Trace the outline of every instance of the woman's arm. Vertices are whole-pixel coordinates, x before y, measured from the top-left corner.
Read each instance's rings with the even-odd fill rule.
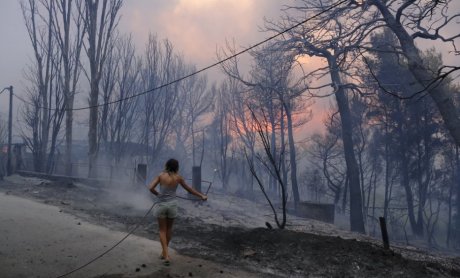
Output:
[[[181,177],[180,176],[179,183],[185,190],[194,195],[200,198],[205,201],[207,200],[207,196],[197,191],[191,187],[186,184],[185,180]]]
[[[159,195],[159,192],[156,191],[155,188],[160,182],[160,179],[158,175],[151,183],[149,186],[149,189],[151,193],[157,196]]]

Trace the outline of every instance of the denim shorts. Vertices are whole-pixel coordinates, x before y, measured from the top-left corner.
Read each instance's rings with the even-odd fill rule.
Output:
[[[158,203],[154,212],[154,215],[158,218],[168,218],[173,219],[177,217],[177,211],[178,213],[177,204],[175,201],[169,201],[167,202],[162,202]]]

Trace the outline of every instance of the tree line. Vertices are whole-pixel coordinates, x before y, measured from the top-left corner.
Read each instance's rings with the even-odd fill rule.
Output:
[[[33,167],[35,171],[52,173],[55,169],[58,146],[65,143],[65,155],[66,173],[71,175],[72,167],[75,96],[87,92],[88,122],[88,151],[89,177],[97,177],[97,165],[99,156],[118,165],[133,150],[133,143],[146,147],[136,152],[144,152],[148,163],[158,160],[159,153],[167,147],[181,150],[188,147],[189,139],[198,140],[200,127],[197,120],[209,109],[212,99],[207,78],[194,76],[181,83],[165,86],[151,93],[136,97],[134,95],[171,82],[194,71],[195,66],[186,62],[182,55],[175,50],[171,42],[151,34],[142,53],[137,50],[130,35],[121,34],[117,29],[123,1],[63,1],[46,0],[40,1],[21,1],[21,8],[34,53],[34,58],[26,70],[25,77],[28,81],[26,103],[22,112],[23,127],[22,136],[33,155]],[[169,144],[172,136],[176,138],[174,144]]]
[[[444,64],[439,54],[432,50],[423,52],[417,48],[415,41],[436,40],[448,43],[452,53],[459,55],[457,48],[458,33],[447,36],[444,31],[460,14],[449,11],[452,1],[376,1],[346,1],[332,9],[340,1],[300,1],[299,5],[286,7],[286,12],[281,21],[267,22],[267,29],[279,32],[298,22],[300,18],[317,17],[300,27],[291,30],[272,46],[275,50],[294,53],[300,56],[317,57],[324,61],[325,66],[304,74],[305,79],[318,82],[308,87],[309,95],[316,97],[331,95],[336,100],[325,123],[327,134],[314,135],[307,151],[315,161],[309,175],[312,181],[324,180],[325,189],[314,189],[325,194],[332,193],[332,198],[337,205],[342,197],[342,210],[349,210],[351,230],[364,232],[366,228],[375,230],[377,207],[382,206],[384,216],[391,216],[394,229],[406,232],[406,223],[413,235],[426,238],[430,244],[437,245],[441,229],[448,246],[454,237],[458,247],[460,189],[458,175],[458,156],[460,116],[458,87],[451,78],[453,72],[459,71],[459,66]]]

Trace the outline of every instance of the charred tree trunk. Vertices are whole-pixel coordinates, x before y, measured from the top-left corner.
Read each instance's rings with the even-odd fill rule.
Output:
[[[65,129],[65,173],[68,177],[72,175],[72,152],[73,130],[73,113],[72,109],[73,109],[74,96],[66,96],[65,98],[66,106],[67,112],[66,110]]]
[[[43,109],[41,113],[42,113],[41,128],[41,132],[40,139],[41,137],[40,152],[40,156],[41,164],[39,167],[38,172],[44,172],[46,168],[47,160],[48,139],[49,137],[49,110],[45,109]],[[43,107],[48,107],[48,91],[47,87],[43,86],[42,87],[42,91],[41,95]]]
[[[460,159],[459,146],[456,146],[456,169],[455,173],[456,181],[456,205],[455,224],[455,238],[456,248],[460,247]]]
[[[423,226],[421,230],[415,215],[414,204],[413,192],[410,183],[408,164],[409,162],[404,151],[402,152],[401,167],[401,175],[402,185],[405,191],[407,205],[409,222],[412,230],[414,234],[418,237],[423,236]],[[403,148],[405,148],[403,143]]]
[[[274,102],[270,101],[269,108],[269,118],[271,131],[270,132],[271,137],[270,144],[270,151],[272,156],[275,161],[278,161],[278,159],[276,147],[276,136],[275,129],[276,129],[274,113],[273,108],[273,103]],[[269,175],[269,187],[272,192],[276,195],[278,192],[278,187],[276,186],[277,182],[276,178],[275,178],[271,175]],[[276,165],[276,164],[272,165],[273,169],[272,169],[274,173]]]
[[[391,198],[390,189],[390,163],[389,146],[388,137],[385,141],[384,157],[385,159],[385,185],[384,206],[384,218],[388,220],[388,209],[390,202]],[[389,125],[385,124],[385,134],[387,138],[388,132],[388,126]]]
[[[343,193],[342,206],[342,213],[345,214],[346,212],[346,207],[348,199],[349,189],[349,184],[350,184],[348,175],[347,173],[345,180]]]
[[[118,13],[122,5],[122,0],[104,0],[100,1],[86,0],[82,14],[84,14],[84,20],[87,37],[87,41],[86,50],[90,69],[89,78],[90,85],[89,102],[90,109],[89,114],[89,120],[88,141],[89,149],[88,153],[89,163],[88,176],[94,179],[97,175],[97,169],[96,167],[98,155],[98,109],[99,85],[101,78],[101,73],[107,57],[108,52],[112,46],[114,32],[118,22]]]
[[[97,144],[98,138],[97,133],[98,127],[97,129],[98,123],[98,107],[97,109],[98,102],[98,98],[99,90],[97,82],[91,82],[91,93],[89,101],[89,106],[93,107],[90,108],[88,137],[89,149],[88,153],[89,159],[89,163],[88,176],[91,178],[97,178],[97,167],[96,169],[97,161],[97,152],[98,148]]]
[[[285,124],[284,109],[282,106],[281,110],[280,121],[280,164],[283,182],[283,184],[288,185],[288,171],[286,165],[286,153],[285,132]],[[295,207],[297,203],[295,201]]]
[[[63,77],[64,79],[62,91],[63,90],[65,113],[65,170],[65,174],[69,176],[72,174],[72,153],[73,123],[73,112],[74,96],[80,73],[80,56],[82,47],[84,32],[84,28],[82,22],[82,14],[78,12],[81,8],[82,3],[78,1],[74,2],[71,0],[61,0],[56,2],[56,9],[59,13],[55,13],[54,28],[54,32],[57,38],[57,43],[61,52],[63,68]],[[74,44],[71,44],[71,35],[74,34]],[[74,33],[71,34],[71,26],[74,26]],[[72,25],[72,19],[75,24]],[[74,11],[74,5],[76,5],[75,9]],[[59,23],[61,21],[61,27]]]
[[[228,159],[227,155],[229,142],[229,138],[227,117],[226,116],[221,118],[220,125],[220,151],[219,158],[220,156],[221,173],[221,177],[223,189],[226,191],[228,188],[229,173],[228,164]]]
[[[296,208],[300,200],[300,196],[298,187],[297,176],[296,152],[293,130],[292,117],[292,113],[291,109],[290,104],[285,104],[286,115],[287,119],[288,131],[289,153],[290,154],[291,176],[291,184],[293,192],[294,201]]]
[[[90,85],[89,104],[90,108],[89,115],[88,146],[89,144],[88,156],[89,160],[88,177],[92,178],[96,178],[97,174],[96,163],[97,165],[97,138],[98,113],[99,83],[99,73],[97,49],[97,25],[98,2],[94,3],[91,1],[86,1],[86,25],[88,37],[88,46],[87,53],[89,58],[90,76]]]
[[[21,2],[21,7],[25,23],[32,45],[34,53],[35,64],[31,69],[31,73],[35,87],[31,93],[31,99],[35,107],[31,108],[27,108],[26,122],[32,130],[32,139],[27,139],[32,150],[35,171],[42,172],[46,170],[46,157],[48,145],[50,121],[49,98],[51,93],[50,88],[51,71],[53,66],[52,60],[56,54],[53,50],[54,37],[53,36],[53,20],[54,2],[47,3],[47,2],[36,3],[36,1],[29,0]],[[41,13],[39,5],[44,6],[46,13]],[[46,28],[41,28],[42,24],[45,24]]]
[[[342,136],[344,147],[344,151],[350,188],[350,226],[351,230],[356,232],[365,233],[362,205],[361,187],[360,182],[359,169],[354,150],[354,145],[352,133],[353,131],[353,125],[348,100],[343,87],[339,73],[339,67],[335,57],[330,54],[327,58],[330,70],[331,78],[332,81],[335,86],[335,95],[337,102],[341,120]]]

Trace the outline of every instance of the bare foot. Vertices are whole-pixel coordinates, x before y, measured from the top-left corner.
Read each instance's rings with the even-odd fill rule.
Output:
[[[170,266],[170,258],[165,258],[164,263],[163,261],[163,265],[168,266]]]

